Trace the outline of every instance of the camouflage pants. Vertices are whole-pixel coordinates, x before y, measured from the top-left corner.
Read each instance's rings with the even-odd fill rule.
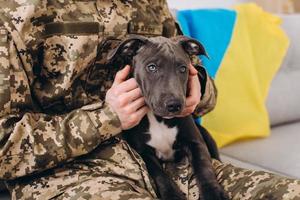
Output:
[[[102,145],[90,154],[77,159],[60,167],[46,171],[36,175],[9,182],[8,185],[12,195],[12,199],[39,199],[43,200],[50,199],[86,199],[121,200],[157,199],[153,185],[145,168],[145,164],[141,161],[139,156],[133,151],[129,147],[126,142],[117,140],[112,144]],[[252,171],[234,167],[214,160],[213,163],[219,181],[232,199],[247,200],[253,199],[282,200],[286,199],[293,200],[300,199],[300,181],[283,178],[264,172]],[[187,159],[176,165],[168,164],[165,167],[181,189],[187,196],[189,200],[198,199],[198,192],[191,168]]]

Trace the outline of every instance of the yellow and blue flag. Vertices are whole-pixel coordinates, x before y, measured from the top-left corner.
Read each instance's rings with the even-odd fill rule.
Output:
[[[287,51],[289,43],[289,39],[280,26],[282,20],[278,17],[266,12],[256,5],[251,3],[237,6],[234,10],[214,9],[188,10],[178,11],[177,18],[185,35],[187,35],[197,39],[204,44],[211,59],[201,58],[209,74],[214,77],[218,92],[218,101],[214,110],[201,119],[201,124],[208,129],[216,141],[219,147],[223,146],[238,140],[259,137],[264,137],[270,135],[269,119],[267,110],[265,104],[271,82],[280,66]]]

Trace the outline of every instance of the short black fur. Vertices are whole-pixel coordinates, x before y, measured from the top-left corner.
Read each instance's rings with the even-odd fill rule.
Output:
[[[154,109],[154,105],[160,105],[163,103],[154,104],[148,94],[146,90],[153,89],[143,85],[145,80],[141,80],[144,74],[139,74],[145,72],[137,70],[136,62],[144,64],[144,62],[140,62],[141,57],[134,57],[143,51],[152,52],[147,50],[152,48],[163,49],[158,45],[154,45],[143,48],[143,46],[149,42],[149,39],[139,36],[134,36],[121,43],[119,47],[113,50],[108,59],[112,62],[121,58],[126,57],[123,64],[133,64],[133,74],[140,86],[146,99],[146,103],[152,108],[157,121],[163,123],[170,128],[177,126],[178,132],[173,148],[175,151],[173,162],[179,162],[183,156],[188,156],[193,167],[195,176],[200,190],[199,199],[208,200],[225,200],[229,198],[217,181],[212,165],[211,158],[220,159],[216,144],[213,139],[205,128],[195,123],[192,115],[181,118],[173,117],[168,119],[164,116],[157,115]],[[156,149],[146,144],[151,138],[149,131],[150,122],[146,115],[137,126],[129,130],[123,132],[122,135],[129,145],[139,153],[145,162],[148,170],[157,187],[159,198],[165,200],[186,200],[185,195],[179,189],[173,180],[167,175],[162,166],[162,161],[156,155]],[[159,54],[155,54],[155,56],[166,56],[166,60],[171,60],[175,58],[167,58],[172,55],[179,57],[182,56],[183,60],[189,56],[202,54],[207,55],[201,43],[190,38],[180,36],[180,38],[175,38],[175,42],[169,41],[170,39],[163,38],[153,39],[154,43],[166,43],[162,52],[165,55]],[[177,79],[183,82],[180,84],[188,84],[185,78]],[[162,112],[167,113],[168,117],[172,116],[172,113]],[[170,72],[169,76],[176,76],[176,73],[171,74]],[[163,88],[168,91],[171,88]],[[184,89],[181,93],[186,94]],[[188,55],[179,55],[185,53]]]

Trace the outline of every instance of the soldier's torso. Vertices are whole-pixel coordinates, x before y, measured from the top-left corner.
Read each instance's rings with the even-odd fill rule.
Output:
[[[67,112],[87,104],[104,99],[106,91],[111,85],[115,73],[121,66],[108,66],[106,63],[106,54],[109,49],[129,34],[142,34],[148,36],[164,35],[168,37],[173,36],[176,32],[175,23],[170,14],[166,4],[165,0],[125,0],[114,1],[112,0],[84,0],[80,1],[62,0],[19,1],[15,0],[9,4],[1,3],[4,12],[4,16],[11,20],[9,25],[16,34],[20,36],[16,38],[17,47],[30,80],[33,95],[40,112],[53,113]]]
[[[30,97],[17,101],[27,106],[30,112],[38,112],[55,115],[70,111],[83,106],[103,100],[106,92],[110,87],[116,72],[121,66],[109,66],[106,62],[106,56],[109,49],[129,34],[141,34],[148,36],[164,35],[170,37],[176,34],[175,24],[164,0],[94,0],[47,0],[22,0],[5,1],[0,0],[0,16],[14,41],[19,56],[22,62],[20,64],[26,73],[20,72],[21,76],[19,82],[23,79],[28,79],[31,89]],[[102,150],[95,160],[100,159],[105,160],[106,165],[111,167],[125,156],[132,159],[132,163],[136,163],[144,167],[133,167],[132,173],[136,174],[137,180],[141,178],[141,174],[147,178],[145,167],[138,156],[135,157],[126,143],[118,142],[114,144],[106,144],[105,148],[113,154],[107,154]],[[120,172],[120,176],[134,176],[125,172]],[[151,191],[149,180],[140,181],[146,182]],[[94,158],[92,154],[87,156]],[[21,109],[21,106],[14,106]],[[101,156],[101,152],[106,155]],[[15,98],[24,98],[20,96]],[[29,103],[33,105],[28,107]]]

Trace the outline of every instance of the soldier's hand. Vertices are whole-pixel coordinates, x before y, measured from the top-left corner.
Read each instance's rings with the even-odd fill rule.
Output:
[[[186,99],[186,103],[185,107],[182,112],[178,117],[184,117],[189,115],[193,113],[195,109],[200,102],[201,94],[201,88],[198,76],[198,72],[193,65],[190,65],[189,72],[188,89],[188,95]]]
[[[145,104],[145,100],[137,83],[135,79],[133,78],[126,80],[129,74],[130,70],[130,66],[126,66],[125,68],[119,71],[116,75],[115,79],[111,88],[107,92],[106,97],[106,101],[117,114],[121,122],[122,128],[124,130],[130,129],[138,124],[144,116],[149,110]]]

